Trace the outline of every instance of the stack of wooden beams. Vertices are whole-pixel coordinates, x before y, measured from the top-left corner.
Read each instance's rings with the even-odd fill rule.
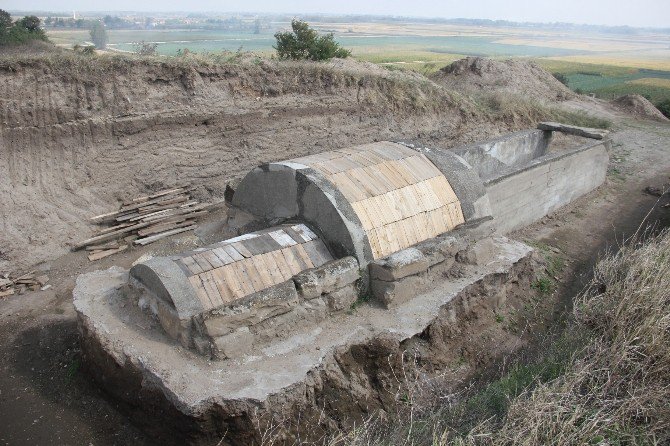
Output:
[[[41,289],[44,290],[51,286],[46,284],[49,280],[48,276],[44,275],[35,276],[35,271],[14,276],[8,273],[0,274],[0,298],[16,294],[22,295],[26,290],[36,291]]]
[[[119,210],[90,218],[92,223],[104,226],[94,236],[75,245],[72,250],[78,250],[84,248],[89,252],[89,260],[94,261],[125,250],[131,243],[135,245],[146,245],[166,237],[194,229],[197,218],[207,213],[207,205],[191,199],[189,187],[177,187],[160,191],[153,194],[139,197],[122,204]]]

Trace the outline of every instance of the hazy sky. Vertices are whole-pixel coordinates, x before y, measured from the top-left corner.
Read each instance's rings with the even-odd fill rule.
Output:
[[[236,11],[286,13],[337,13],[395,15],[425,17],[506,19],[515,21],[588,23],[593,24],[670,27],[670,0],[471,0],[467,1],[445,0],[288,0],[281,1],[265,0],[192,0],[184,1],[162,0],[0,0],[0,8],[12,10],[48,10],[52,11],[69,10],[94,11],[99,10],[152,11]]]

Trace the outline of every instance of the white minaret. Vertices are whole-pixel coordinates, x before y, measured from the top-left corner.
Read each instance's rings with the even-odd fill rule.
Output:
[[[76,20],[76,13],[73,9],[73,19]]]

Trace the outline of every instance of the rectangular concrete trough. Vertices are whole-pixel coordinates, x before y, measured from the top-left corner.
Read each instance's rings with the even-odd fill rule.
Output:
[[[489,225],[497,234],[504,234],[531,224],[601,185],[605,180],[609,159],[610,142],[606,137],[607,131],[589,129],[554,123],[539,123],[539,129],[517,132],[488,141],[454,149],[455,153],[468,163],[477,173],[484,185],[490,206],[490,214],[494,219]],[[568,140],[560,144],[554,144],[556,131],[563,133],[562,138]]]

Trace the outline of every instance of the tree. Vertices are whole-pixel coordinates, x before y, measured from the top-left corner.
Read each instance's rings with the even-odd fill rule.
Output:
[[[10,29],[12,26],[12,22],[11,15],[7,12],[4,10],[0,9],[0,36],[5,36],[9,34]]]
[[[332,33],[320,35],[305,22],[300,20],[294,19],[291,24],[292,28],[292,32],[278,32],[275,34],[276,44],[275,48],[280,59],[290,59],[299,60],[303,59],[314,60],[327,60],[334,57],[341,58],[345,58],[351,55],[350,51],[341,47],[335,40]]]
[[[96,20],[93,24],[90,30],[90,36],[96,48],[101,49],[105,49],[107,44],[108,40],[107,32],[102,22]]]
[[[30,32],[36,32],[40,30],[40,19],[34,15],[32,16],[26,16],[17,22],[17,25],[21,26]]]

